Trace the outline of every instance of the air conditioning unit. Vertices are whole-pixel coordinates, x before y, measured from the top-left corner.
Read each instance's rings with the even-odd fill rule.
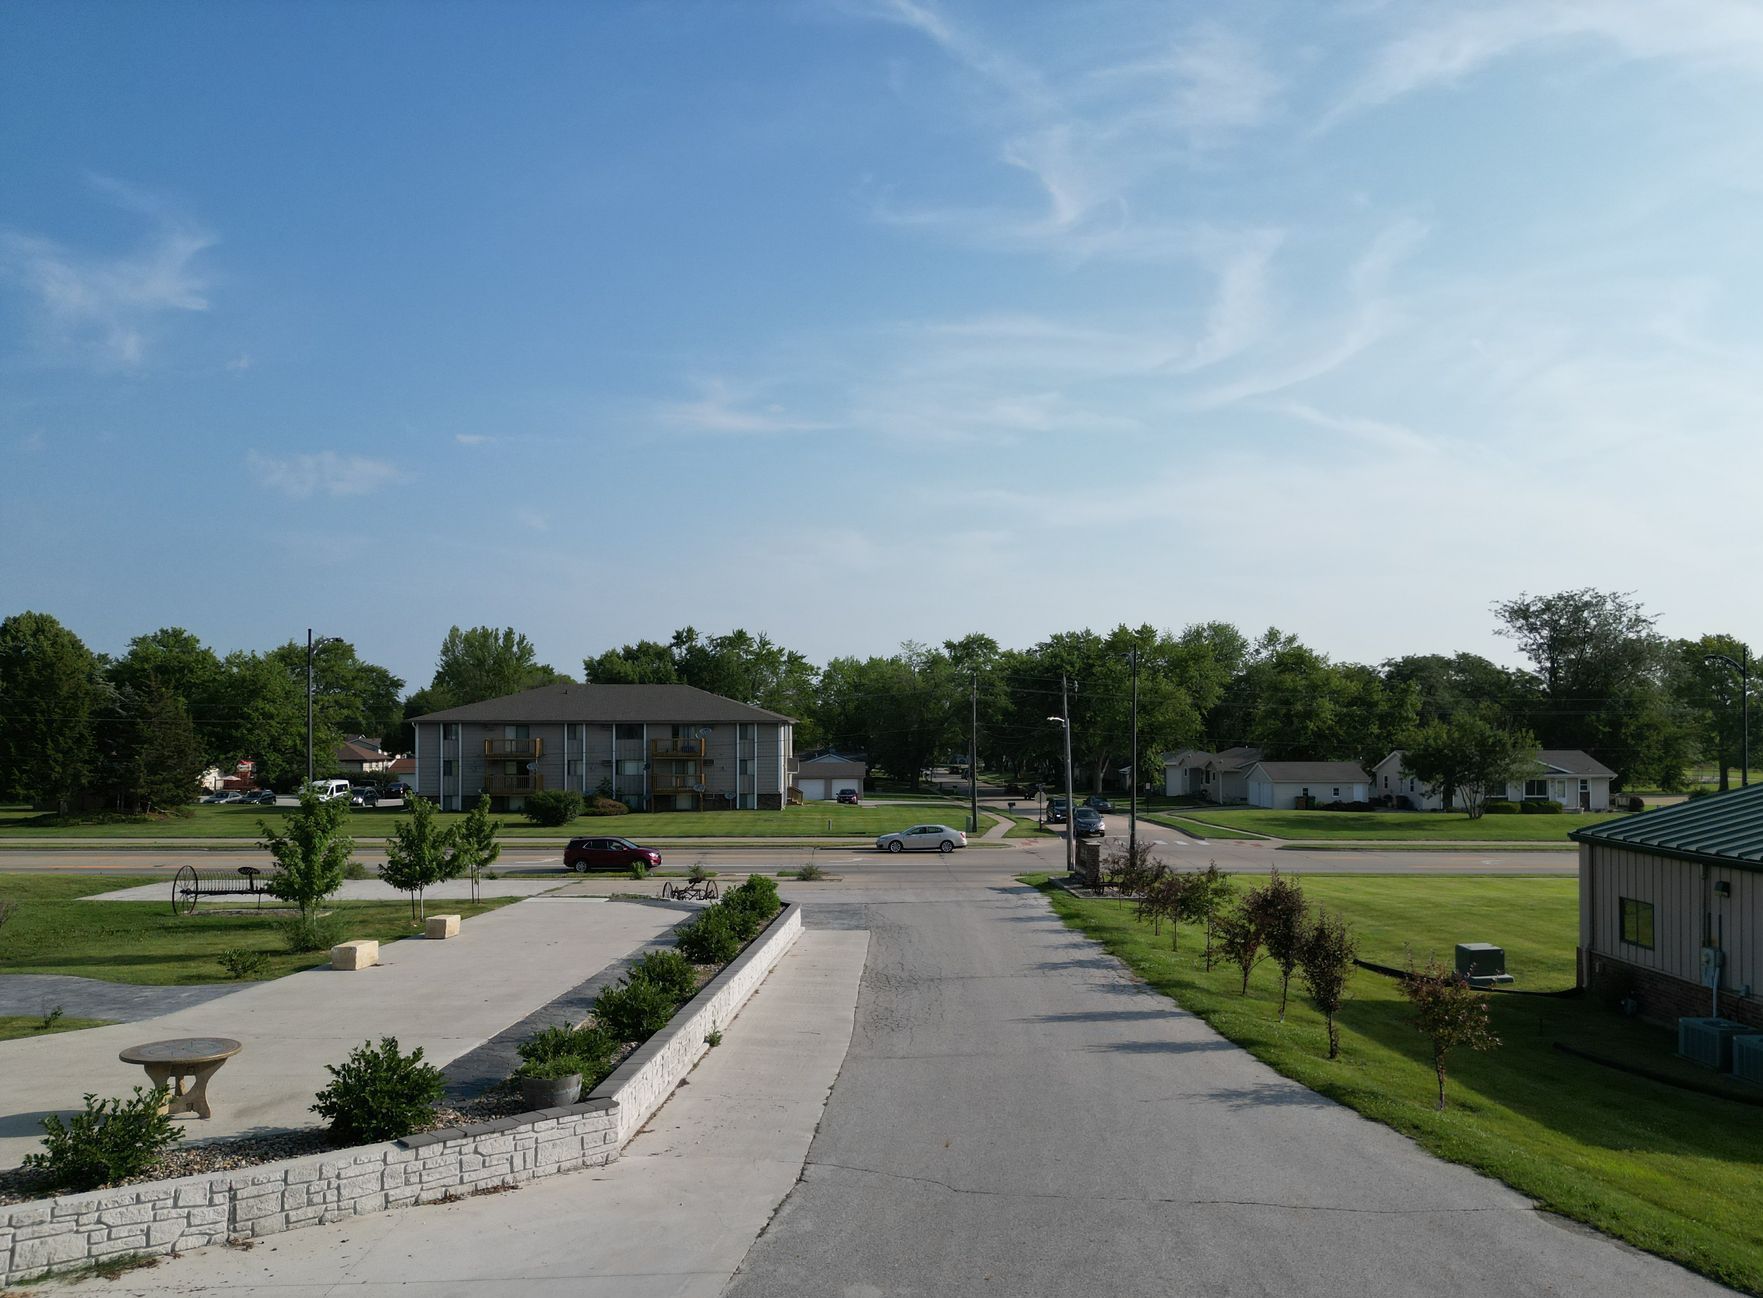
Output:
[[[1763,1084],[1763,1034],[1745,1033],[1731,1037],[1732,1057],[1732,1072],[1735,1077],[1758,1084]]]
[[[1732,1041],[1734,1036],[1751,1032],[1745,1025],[1721,1018],[1679,1018],[1677,1054],[1691,1061],[1719,1071],[1727,1071],[1732,1067],[1733,1055]]]

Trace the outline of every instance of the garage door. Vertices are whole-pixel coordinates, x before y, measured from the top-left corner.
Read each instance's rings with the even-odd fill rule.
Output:
[[[803,779],[798,782],[804,801],[825,800],[827,796],[825,779]]]

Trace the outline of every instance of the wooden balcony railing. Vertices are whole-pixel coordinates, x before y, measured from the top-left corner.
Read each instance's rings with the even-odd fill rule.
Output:
[[[697,738],[669,738],[650,740],[650,757],[655,758],[701,758],[706,752],[706,740]]]
[[[516,775],[500,774],[486,774],[483,779],[482,792],[498,796],[523,795],[538,792],[544,790],[544,780],[542,775],[534,773]]]
[[[542,756],[544,749],[543,738],[486,738],[483,742],[485,758],[491,758],[529,760]]]

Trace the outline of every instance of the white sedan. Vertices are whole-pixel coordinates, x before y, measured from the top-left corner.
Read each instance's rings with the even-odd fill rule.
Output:
[[[947,853],[959,847],[968,846],[965,832],[944,825],[927,824],[912,827],[906,830],[880,836],[876,841],[877,849],[892,852],[899,852],[907,850],[934,850]]]

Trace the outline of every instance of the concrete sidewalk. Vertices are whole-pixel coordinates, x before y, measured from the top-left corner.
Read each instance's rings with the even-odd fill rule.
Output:
[[[304,1128],[319,1122],[308,1107],[329,1078],[324,1065],[339,1063],[360,1043],[394,1035],[405,1050],[422,1045],[426,1061],[439,1066],[476,1046],[601,968],[660,936],[684,917],[677,911],[649,905],[535,898],[466,920],[459,937],[442,942],[411,939],[383,946],[381,966],[353,973],[313,970],[246,987],[226,997],[143,1021],[0,1043],[0,1166],[12,1167],[40,1147],[42,1117],[78,1107],[82,1094],[123,1095],[148,1082],[142,1069],[119,1062],[118,1051],[150,1040],[213,1035],[238,1039],[244,1048],[217,1073],[210,1085],[211,1120],[183,1119],[186,1140],[222,1136],[260,1129]]]
[[[777,1206],[795,1183],[850,1042],[858,990],[869,944],[866,932],[805,932],[726,1031],[727,1035],[612,1165],[597,1172],[560,1176],[509,1193],[365,1217],[261,1240],[251,1251],[210,1248],[113,1281],[87,1280],[58,1292],[167,1298],[171,1295],[275,1292],[279,1298],[313,1298],[342,1293],[370,1298],[394,1294],[428,1298],[545,1295],[573,1298],[710,1298],[720,1292]]]

